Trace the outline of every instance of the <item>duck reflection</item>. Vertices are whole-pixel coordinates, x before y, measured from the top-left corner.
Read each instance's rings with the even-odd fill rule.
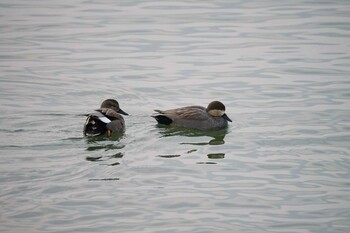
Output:
[[[102,135],[93,137],[84,137],[87,146],[85,150],[89,153],[85,158],[88,162],[101,162],[105,161],[108,163],[98,163],[101,165],[114,166],[120,164],[119,160],[124,156],[124,152],[119,151],[125,147],[125,145],[120,143],[120,141],[124,135],[115,133],[116,134],[112,134],[106,141],[106,136]]]
[[[182,128],[173,128],[161,125],[157,125],[156,127],[160,129],[160,133],[163,137],[176,136],[197,137],[208,137],[212,138],[211,140],[204,142],[183,142],[179,144],[200,145],[221,145],[225,143],[224,139],[227,133],[228,133],[228,129],[227,128],[219,130],[211,131],[203,131],[194,129]]]
[[[223,159],[225,157],[225,153],[211,153],[207,155],[209,159]]]
[[[120,141],[125,135],[122,133],[114,133],[113,135],[112,133],[110,137],[104,136],[106,135],[102,135],[91,137],[84,137],[85,140],[88,144],[100,142],[106,142],[104,141],[111,142]]]
[[[161,137],[181,136],[185,136],[186,139],[193,138],[206,138],[206,140],[202,142],[191,142],[189,140],[185,142],[181,142],[180,145],[192,145],[196,146],[217,145],[221,145],[225,144],[224,138],[228,132],[227,128],[219,130],[211,131],[203,131],[194,129],[182,128],[173,128],[161,125],[156,126],[160,131]],[[207,154],[208,159],[222,159],[225,157],[225,153],[217,152],[219,153],[213,153]],[[159,157],[166,158],[173,158],[180,157],[180,154],[172,154],[170,155],[159,155]],[[189,154],[197,151],[197,149],[191,149],[185,154]],[[211,162],[200,162],[197,164],[215,164],[217,163]],[[209,136],[209,140],[207,139]]]

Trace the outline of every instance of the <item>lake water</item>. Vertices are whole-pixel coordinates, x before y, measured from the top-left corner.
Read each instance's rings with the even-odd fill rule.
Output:
[[[62,1],[16,0],[3,0],[0,4],[0,95],[1,99],[0,140],[0,232],[232,232],[329,232],[350,232],[350,1],[271,1],[158,1],[66,0]],[[220,100],[226,105],[227,115],[233,120],[228,129],[214,132],[201,132],[160,127],[150,116],[154,109],[165,109],[195,104],[206,106],[211,100]],[[95,108],[106,98],[117,98],[122,109],[131,115],[125,117],[127,128],[123,137],[87,139],[83,137],[84,114]]]

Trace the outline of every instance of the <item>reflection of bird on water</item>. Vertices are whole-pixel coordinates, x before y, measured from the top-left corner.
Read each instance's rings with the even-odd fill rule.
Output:
[[[183,136],[193,138],[204,137],[208,137],[212,138],[208,141],[202,142],[183,142],[179,144],[200,145],[220,145],[225,143],[224,139],[227,133],[228,133],[228,129],[226,128],[220,130],[212,131],[203,131],[195,129],[177,128],[171,128],[161,125],[157,126],[160,130],[161,137],[178,136]]]

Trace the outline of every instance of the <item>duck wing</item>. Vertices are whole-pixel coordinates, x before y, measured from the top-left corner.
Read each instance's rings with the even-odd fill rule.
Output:
[[[97,110],[95,110],[103,114],[104,116],[112,121],[118,119],[122,118],[122,116],[118,113],[112,109],[108,108],[101,108]]]
[[[172,121],[181,119],[185,119],[192,120],[190,119],[202,120],[206,120],[207,113],[206,112],[206,108],[205,108],[201,106],[187,106],[189,107],[185,107],[167,110],[161,111],[163,110],[154,110],[161,115],[166,117],[172,120]]]
[[[107,115],[100,110],[102,109],[98,109],[94,111],[87,114],[85,115],[91,118],[92,117],[96,119],[96,118],[101,121],[105,123],[106,123],[106,124],[111,122],[111,119],[108,118],[108,115]]]

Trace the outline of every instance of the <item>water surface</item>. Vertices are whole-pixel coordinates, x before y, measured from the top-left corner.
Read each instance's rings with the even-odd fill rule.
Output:
[[[350,79],[350,3],[346,1],[154,1],[90,1],[72,0],[62,1],[1,1],[0,16],[0,98],[2,109],[0,119],[0,203],[0,232],[298,232],[348,232],[350,228]],[[196,104],[206,106],[211,100],[221,100],[226,106],[228,116],[234,121],[227,130],[212,132],[170,129],[158,126],[150,116],[154,109],[163,109]],[[98,107],[103,100],[111,97],[117,99],[123,109],[131,115],[126,117],[127,131],[122,137],[88,139],[83,137],[82,130],[85,119],[82,115]]]

